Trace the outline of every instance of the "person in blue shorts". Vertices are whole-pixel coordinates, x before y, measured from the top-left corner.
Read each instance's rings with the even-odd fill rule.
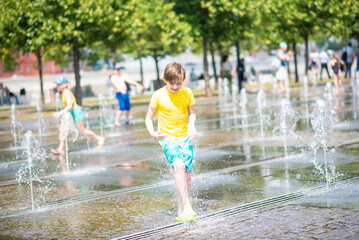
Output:
[[[136,81],[120,76],[120,68],[118,67],[114,67],[113,70],[113,74],[110,79],[116,93],[116,97],[119,103],[119,110],[116,115],[115,121],[115,125],[116,127],[120,127],[121,126],[120,122],[120,118],[124,110],[125,112],[126,110],[126,122],[125,120],[126,125],[133,125],[133,122],[130,122],[129,118],[130,116],[130,110],[131,108],[129,94],[126,84],[126,82],[133,85],[140,87],[143,92],[144,88],[144,87]]]
[[[193,149],[192,142],[197,136],[195,125],[196,116],[194,110],[194,105],[195,101],[192,91],[188,88],[182,86],[185,79],[186,72],[182,65],[174,62],[166,66],[163,79],[166,85],[153,94],[147,114],[145,122],[150,135],[159,142],[170,165],[174,170],[174,175],[176,187],[179,194],[179,200],[178,215],[175,220],[179,222],[196,220],[197,216],[193,210],[189,198],[189,193],[191,180],[191,176],[193,169],[192,163],[193,157]],[[153,120],[156,111],[158,119],[158,127],[159,131],[154,131]]]

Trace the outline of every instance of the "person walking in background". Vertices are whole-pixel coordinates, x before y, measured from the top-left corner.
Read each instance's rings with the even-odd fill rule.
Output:
[[[322,75],[323,69],[325,69],[327,73],[329,79],[331,78],[329,72],[328,67],[328,63],[330,59],[329,55],[327,51],[327,49],[323,49],[319,55],[320,62],[321,66],[320,75],[320,80],[322,80]]]
[[[344,55],[342,60],[345,62],[345,77],[346,79],[348,75],[350,80],[351,76],[351,69],[354,58],[354,49],[352,47],[352,43],[350,42],[349,41],[348,46],[345,47],[343,54]]]
[[[119,109],[117,112],[115,120],[115,124],[116,128],[121,126],[120,122],[120,118],[124,110],[125,112],[126,110],[126,117],[125,124],[128,125],[133,125],[133,122],[130,122],[130,110],[131,108],[129,94],[128,89],[126,85],[126,83],[134,85],[140,87],[142,92],[145,89],[142,85],[135,81],[122,76],[120,76],[120,67],[114,67],[113,70],[113,74],[110,79],[116,93],[116,97],[119,103]]]
[[[82,136],[83,135],[90,137],[95,140],[96,140],[97,144],[97,148],[101,148],[104,144],[105,138],[97,135],[92,131],[85,128],[84,117],[80,106],[77,105],[75,97],[72,92],[68,88],[69,81],[65,77],[61,76],[54,82],[57,86],[57,91],[61,93],[61,98],[65,106],[61,111],[52,114],[55,119],[60,118],[65,112],[69,112],[72,116],[76,126]],[[65,143],[66,139],[64,135],[65,134],[61,134],[59,147],[56,149],[51,149],[51,153],[58,155],[64,155]],[[64,129],[61,126],[60,129]]]
[[[333,76],[335,88],[336,94],[337,95],[342,92],[341,91],[342,85],[340,73],[341,66],[341,62],[337,54],[335,53],[333,53],[332,56],[332,60],[330,61],[330,65],[333,72]]]
[[[221,69],[222,75],[222,79],[227,78],[228,80],[229,88],[231,91],[232,85],[232,64],[230,63],[228,55],[224,55],[222,59],[222,64],[221,62],[222,71]]]
[[[197,216],[193,210],[189,198],[189,193],[191,181],[193,152],[192,140],[196,139],[197,133],[195,126],[196,116],[194,110],[195,100],[192,91],[188,88],[182,87],[186,74],[184,67],[180,64],[173,62],[167,65],[164,71],[164,75],[163,79],[166,85],[154,93],[151,99],[145,122],[149,133],[154,139],[158,140],[170,165],[174,170],[175,183],[179,196],[178,215],[175,220],[179,222],[188,221],[192,221],[196,220]],[[158,127],[159,131],[154,131],[153,120],[156,111],[158,119]]]
[[[4,89],[6,98],[8,104],[11,105],[11,98],[15,98],[16,105],[17,104],[19,104],[19,99],[17,95],[9,90],[6,86]]]
[[[317,80],[319,77],[319,62],[320,62],[319,58],[319,54],[315,48],[313,48],[311,53],[309,55],[309,64],[312,74],[313,78],[314,77],[314,75]]]
[[[279,57],[280,63],[276,76],[278,83],[278,89],[279,93],[284,93],[287,91],[286,86],[288,82],[288,76],[287,67],[287,62],[290,61],[293,54],[291,51],[288,51],[287,53],[287,45],[285,42],[281,42],[279,45],[279,49],[280,48],[277,54],[278,59]]]

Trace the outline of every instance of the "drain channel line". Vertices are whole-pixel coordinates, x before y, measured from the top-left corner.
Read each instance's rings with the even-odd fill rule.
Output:
[[[352,178],[331,183],[325,184],[306,190],[300,191],[258,201],[251,203],[241,205],[219,211],[202,216],[199,216],[196,222],[199,222],[211,220],[217,220],[221,218],[232,216],[245,213],[250,211],[263,209],[286,203],[303,198],[313,194],[317,194],[321,191],[323,192],[336,188],[346,186],[357,183],[359,183],[359,177]],[[170,233],[188,223],[175,223],[141,232],[125,236],[114,238],[112,238],[117,240],[129,239],[141,239],[159,236],[166,233]]]

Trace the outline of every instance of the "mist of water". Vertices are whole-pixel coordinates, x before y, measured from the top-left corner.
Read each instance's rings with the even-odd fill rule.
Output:
[[[42,111],[42,107],[41,98],[40,95],[37,100],[37,105],[38,121],[38,126],[40,139],[42,136],[44,131],[46,131],[47,127],[47,126],[44,119]]]
[[[242,125],[243,130],[246,131],[248,130],[248,121],[247,104],[248,101],[247,96],[246,89],[244,88],[242,88],[240,92],[240,101],[239,103],[241,111]]]
[[[16,106],[15,104],[11,104],[11,117],[10,130],[12,135],[14,139],[14,146],[16,149],[18,144],[21,140],[20,139],[21,133],[23,129],[23,128],[22,124],[18,121],[18,118],[16,110]]]
[[[21,145],[23,149],[22,155],[27,160],[20,167],[17,173],[17,180],[19,184],[23,183],[27,185],[30,189],[31,201],[31,206],[33,210],[39,205],[45,201],[46,197],[52,186],[50,182],[40,178],[46,174],[45,170],[47,166],[46,161],[47,154],[44,149],[40,148],[39,143],[31,131],[27,131],[22,141]],[[36,191],[34,190],[36,186]]]
[[[264,111],[264,110],[267,106],[266,95],[265,97],[265,93],[262,89],[260,90],[259,91],[257,97],[257,106],[256,113],[258,114],[260,122],[261,136],[262,139],[264,136],[264,125],[267,117]]]
[[[69,140],[73,142],[76,141],[76,140],[78,136],[78,130],[75,125],[72,117],[70,113],[69,112],[65,112],[61,117],[60,126],[60,131],[59,135],[60,141],[62,137],[63,138],[65,139],[65,155],[67,168],[67,172],[69,172],[69,167],[68,148],[68,142]]]
[[[310,145],[313,152],[313,157],[311,160],[315,167],[316,174],[320,175],[325,177],[327,185],[338,177],[338,175],[335,171],[335,165],[333,159],[334,148],[328,148],[327,137],[333,130],[333,122],[331,113],[327,103],[323,99],[318,99],[315,104],[315,107],[313,111],[312,115],[311,123],[315,134]]]
[[[289,99],[282,99],[281,101],[280,122],[280,130],[284,143],[285,156],[287,157],[288,156],[287,145],[287,139],[288,135],[296,136],[294,132],[297,125],[297,123],[299,119],[299,113],[293,110],[291,106],[290,101],[287,100]]]

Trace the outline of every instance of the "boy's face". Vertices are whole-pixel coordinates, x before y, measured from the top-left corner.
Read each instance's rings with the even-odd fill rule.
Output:
[[[173,93],[177,93],[182,87],[184,81],[182,80],[175,81],[174,83],[171,83],[167,81],[167,80],[163,78],[164,82],[166,83],[166,87],[169,92]]]
[[[66,83],[62,83],[64,84],[57,84],[57,90],[58,92],[62,92],[66,87]]]

